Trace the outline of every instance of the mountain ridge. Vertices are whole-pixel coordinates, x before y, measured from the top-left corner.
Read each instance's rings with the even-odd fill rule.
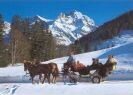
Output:
[[[104,41],[106,41],[106,40],[114,38],[114,37],[119,35],[120,33],[121,32],[125,30],[133,30],[133,10],[129,11],[119,16],[114,19],[109,21],[98,27],[95,31],[88,34],[80,38],[79,40],[75,41],[75,44],[79,44],[79,42],[82,48],[83,46],[84,50],[85,51],[92,51],[96,50],[97,46]]]
[[[47,24],[47,28],[52,31],[53,36],[56,38],[57,42],[57,44],[62,45],[66,45],[66,46],[71,44],[75,42],[74,41],[78,39],[84,35],[85,35],[91,32],[96,29],[97,26],[95,24],[94,20],[93,20],[89,17],[85,15],[80,12],[75,10],[76,11],[72,11],[67,13],[60,13],[58,17],[54,20],[50,19],[47,19],[39,15],[34,16],[29,18],[30,19],[30,23],[31,25],[35,23],[35,21],[42,21],[46,26]],[[4,29],[5,33],[6,32],[5,34],[8,34],[10,32],[9,25],[10,27],[10,23],[8,23],[8,29]]]

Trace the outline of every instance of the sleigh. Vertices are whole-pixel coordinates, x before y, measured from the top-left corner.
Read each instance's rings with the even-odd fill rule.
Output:
[[[99,83],[103,81],[103,79],[98,73],[98,71],[94,70],[93,69],[90,73],[90,74],[85,75],[81,75],[77,72],[71,73],[68,74],[69,80],[69,81],[74,83],[79,82],[83,82],[81,81],[86,82]]]
[[[111,71],[110,68],[108,70],[108,66],[101,64],[101,65],[94,68],[90,68],[86,67],[85,66],[79,69],[74,69],[71,65],[71,69],[68,73],[68,75],[67,73],[70,83],[71,81],[74,82],[80,81],[83,82],[81,81],[85,82],[83,81],[87,82],[85,81],[95,83],[99,83],[105,80],[106,76],[107,78],[110,73],[111,73],[112,69]]]

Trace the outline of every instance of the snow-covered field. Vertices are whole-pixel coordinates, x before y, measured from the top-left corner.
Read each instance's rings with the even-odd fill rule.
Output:
[[[70,94],[77,95],[133,95],[133,81],[118,81],[108,82],[108,81],[100,84],[84,83],[78,83],[77,85],[73,85],[69,84],[65,85],[63,83],[51,84],[46,84],[48,83],[41,85],[43,84],[37,84],[33,85],[30,83],[23,84],[19,83],[7,84],[1,84],[0,87],[0,95],[72,95]]]
[[[115,44],[117,45],[114,47],[109,48],[101,50],[91,52],[75,55],[76,60],[78,60],[85,65],[90,65],[92,62],[92,58],[99,58],[102,63],[105,63],[108,55],[113,54],[117,60],[118,62],[117,69],[110,75],[108,77],[105,82],[103,82],[100,84],[94,84],[86,82],[81,82],[76,85],[69,84],[69,83],[65,85],[61,82],[57,82],[57,84],[50,84],[44,83],[46,84],[31,84],[31,81],[28,80],[28,77],[24,76],[25,74],[23,67],[23,64],[21,63],[14,66],[9,66],[4,68],[0,68],[0,95],[45,95],[43,94],[50,95],[69,95],[73,94],[78,95],[84,94],[85,95],[127,95],[133,95],[133,34],[132,36],[129,32],[130,36],[122,36],[123,39],[119,40],[119,44]],[[55,59],[45,62],[42,63],[46,64],[44,63],[54,62],[58,64],[59,69],[60,71],[64,63],[65,63],[68,57],[62,57],[64,58],[59,58]],[[116,38],[112,41],[114,42],[118,41],[118,37],[116,40]],[[105,42],[106,44],[109,42]]]

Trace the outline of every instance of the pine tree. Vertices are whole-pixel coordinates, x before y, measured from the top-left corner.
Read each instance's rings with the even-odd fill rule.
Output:
[[[24,60],[24,59],[30,60],[31,59],[31,54],[30,54],[30,51],[31,51],[32,32],[30,26],[29,18],[26,18],[22,21],[22,28],[21,31],[22,31],[22,36],[24,37],[22,38],[23,42],[21,44],[24,45],[22,46],[24,48],[21,50],[23,52],[22,55],[24,55],[22,59]],[[24,47],[23,46],[24,46]]]
[[[4,27],[4,21],[2,15],[0,13],[0,66],[6,66],[8,63],[6,54],[7,54],[6,50],[5,47],[6,49],[4,42],[3,36],[4,30],[3,31]]]
[[[32,58],[41,59],[43,61],[48,60],[52,58],[54,58],[55,54],[55,48],[56,50],[55,46],[55,42],[53,37],[51,31],[47,30],[43,22],[40,22],[36,21],[34,25],[32,27],[32,32],[34,33],[33,38],[32,45],[31,54]]]
[[[22,20],[22,31],[23,33],[27,38],[28,39],[30,40],[31,38],[31,34],[30,23],[29,18],[24,18],[26,19]]]
[[[77,40],[75,45],[73,46],[75,46],[75,50],[77,54],[82,53],[83,53],[83,49],[82,48],[79,40]]]
[[[3,42],[3,36],[4,30],[3,32],[4,27],[4,23],[2,15],[0,13],[0,44],[1,44],[0,48],[2,48]]]
[[[29,23],[27,19],[22,20],[21,17],[17,16],[14,16],[12,20],[11,27],[11,54],[12,62],[10,63],[15,64],[17,62],[21,62],[25,59],[30,60],[31,58],[30,52],[31,48],[31,43],[29,39],[30,35],[29,37],[30,30],[30,26]]]
[[[46,54],[45,49],[42,48],[45,48],[46,44],[45,46],[45,31],[43,31],[43,23],[42,22],[38,22],[36,21],[34,25],[32,27],[32,32],[34,33],[32,41],[32,45],[31,54],[32,59],[36,58],[37,59],[42,59],[43,56],[45,58],[44,54]]]
[[[17,45],[17,41],[18,33],[21,27],[21,20],[20,16],[15,16],[12,18],[11,29],[11,60],[12,62],[11,63],[12,65],[16,63],[16,55]]]
[[[56,50],[55,52],[56,48],[56,41],[52,34],[53,33],[49,30],[46,30],[46,34],[47,38],[46,40],[47,40],[46,44],[48,45],[46,46],[47,52],[47,60],[51,59],[55,57],[55,54]]]

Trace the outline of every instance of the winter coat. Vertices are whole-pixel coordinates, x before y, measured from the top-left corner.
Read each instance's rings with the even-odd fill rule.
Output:
[[[70,55],[67,61],[67,63],[75,63],[75,58],[71,55]]]

